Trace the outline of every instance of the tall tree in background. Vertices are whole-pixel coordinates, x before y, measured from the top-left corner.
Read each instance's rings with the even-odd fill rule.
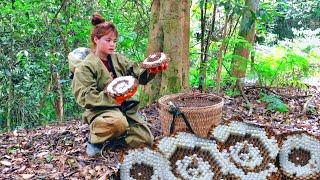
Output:
[[[206,90],[206,80],[208,55],[209,47],[211,44],[214,30],[215,30],[217,3],[218,2],[214,1],[212,6],[214,6],[213,10],[212,11],[212,15],[211,19],[207,17],[210,15],[206,12],[210,9],[208,9],[208,0],[201,0],[200,3],[200,14],[201,34],[200,41],[201,51],[200,58],[199,79],[199,87],[197,87],[201,90]]]
[[[254,41],[255,29],[255,15],[259,4],[259,0],[246,0],[245,5],[245,7],[240,25],[239,36],[243,38],[243,39],[247,41],[240,41],[236,44],[234,52],[234,57],[232,61],[232,75],[239,78],[245,77],[246,73],[248,59],[250,54],[248,41],[251,45]]]
[[[240,25],[239,34],[240,38],[244,38],[241,40],[235,45],[234,53],[234,57],[232,60],[232,65],[231,63],[232,69],[232,75],[238,78],[237,81],[237,86],[250,109],[248,114],[252,114],[253,108],[251,104],[246,96],[243,91],[243,86],[239,78],[242,78],[246,76],[246,72],[248,59],[250,55],[250,46],[252,46],[254,42],[255,30],[255,21],[256,17],[255,15],[259,4],[259,0],[246,0],[245,5],[245,7]]]
[[[171,61],[169,65],[169,69],[165,72],[156,76],[156,78],[149,85],[145,86],[143,90],[144,94],[141,99],[143,103],[147,103],[149,104],[157,99],[161,95],[180,92],[182,88],[184,89],[188,88],[189,64],[189,43],[190,9],[190,5],[189,0],[153,0],[152,4],[150,26],[149,39],[147,51],[148,55],[152,53],[162,51],[170,57]]]

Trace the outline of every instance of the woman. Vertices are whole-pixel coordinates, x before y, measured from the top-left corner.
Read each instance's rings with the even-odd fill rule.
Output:
[[[86,109],[83,114],[83,118],[90,126],[90,132],[89,141],[87,144],[87,155],[92,156],[99,154],[103,144],[122,144],[134,148],[143,145],[152,145],[154,139],[148,127],[142,124],[143,118],[137,115],[138,105],[138,101],[132,99],[126,100],[121,106],[115,105],[115,100],[103,91],[106,86],[115,78],[121,76],[132,76],[138,79],[140,84],[144,85],[152,79],[155,75],[150,73],[146,70],[140,70],[137,64],[129,61],[121,55],[115,53],[116,45],[118,34],[115,26],[111,23],[105,21],[101,15],[95,14],[92,18],[92,23],[94,27],[91,34],[91,39],[93,47],[90,53],[75,69],[72,85],[72,91],[78,104]]]

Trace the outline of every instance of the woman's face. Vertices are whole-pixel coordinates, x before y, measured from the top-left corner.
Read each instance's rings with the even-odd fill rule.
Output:
[[[100,54],[106,54],[104,55],[112,54],[114,53],[116,46],[117,38],[114,32],[109,32],[109,33],[103,36],[99,39],[96,37],[94,37],[94,40],[96,44],[96,52]]]

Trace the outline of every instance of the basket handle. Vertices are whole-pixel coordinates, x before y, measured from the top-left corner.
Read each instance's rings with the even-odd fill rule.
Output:
[[[180,114],[182,117],[182,118],[184,121],[188,129],[191,133],[195,134],[189,122],[184,114],[180,111],[179,107],[176,106],[173,102],[169,101],[168,103],[169,107],[169,111],[173,116],[173,118],[171,122],[169,127],[170,131],[170,136],[173,132],[175,127],[175,123],[176,117],[178,117]]]

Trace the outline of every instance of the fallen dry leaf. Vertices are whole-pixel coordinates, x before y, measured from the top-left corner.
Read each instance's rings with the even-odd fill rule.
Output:
[[[12,163],[6,160],[1,160],[3,161],[0,161],[1,164],[7,166],[12,166]]]
[[[20,174],[20,176],[24,179],[30,179],[36,175],[34,174]]]
[[[106,173],[97,180],[108,180],[108,177],[109,173]]]

